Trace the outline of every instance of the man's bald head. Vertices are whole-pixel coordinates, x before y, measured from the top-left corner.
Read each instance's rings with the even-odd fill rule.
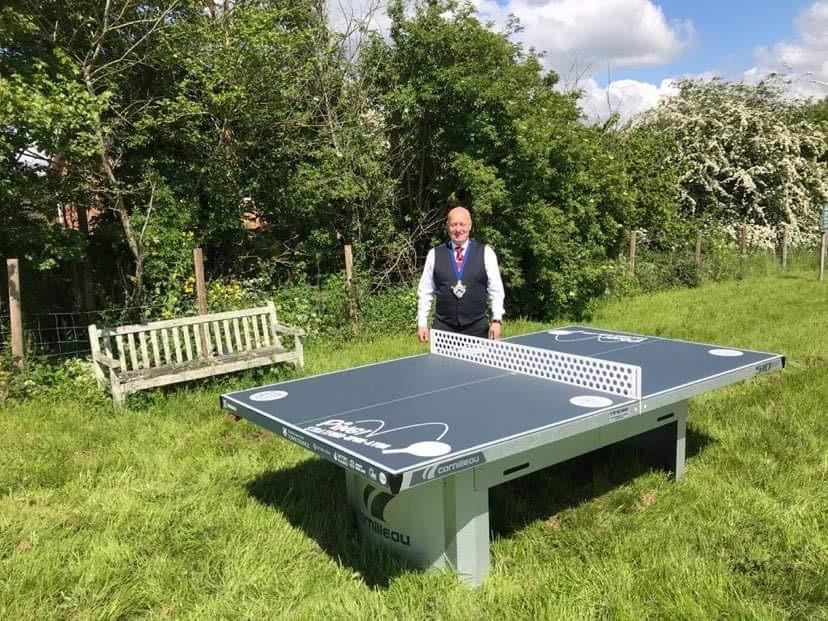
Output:
[[[469,237],[472,227],[471,215],[468,209],[461,206],[457,206],[450,210],[447,217],[447,229],[450,236],[455,245],[463,245]]]

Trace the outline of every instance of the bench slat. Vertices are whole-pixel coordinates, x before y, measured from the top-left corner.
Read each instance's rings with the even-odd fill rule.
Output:
[[[270,333],[267,319],[267,315],[260,315],[256,318],[261,324],[263,342],[264,346],[269,347],[271,343]]]
[[[118,352],[118,358],[122,366],[122,369],[127,370],[127,366],[126,362],[124,341],[123,337],[119,335],[115,336]]]
[[[223,348],[219,321],[215,321],[210,324],[213,331],[213,335],[215,339],[215,351],[216,355],[223,355],[222,348]]]
[[[158,338],[157,337],[157,330],[151,330],[150,333],[150,338],[152,351],[152,355],[155,367],[161,366]]]
[[[206,357],[209,358],[213,356],[213,349],[210,331],[209,327],[209,323],[203,323],[200,327],[204,336],[206,349]]]
[[[251,320],[254,340],[254,347],[258,349],[258,348],[262,347],[262,343],[260,335],[258,322],[256,318],[252,316]]]
[[[232,342],[232,337],[231,333],[229,320],[226,319],[222,321],[224,331],[225,341],[227,349],[227,353],[234,353],[234,348]]]
[[[185,351],[187,360],[189,361],[193,360],[193,352],[191,344],[191,327],[186,325],[182,327],[182,331],[184,336]]]
[[[127,340],[129,352],[128,352],[130,361],[132,365],[131,369],[135,370],[139,369],[139,365],[137,357],[136,345],[135,340],[135,332],[131,332],[126,335],[127,336]]]
[[[147,340],[147,332],[139,332],[138,336],[140,344],[141,358],[142,363],[144,368],[150,367],[150,362],[148,353]]]
[[[176,362],[180,365],[183,361],[182,352],[179,331],[179,327],[171,327],[172,332],[175,354]]]
[[[234,330],[236,346],[236,351],[244,351],[245,349],[241,336],[239,322],[239,318],[233,318],[232,323]]]
[[[193,326],[192,328],[196,351],[199,359],[205,356],[204,355],[202,349],[202,334],[200,326]]]
[[[242,320],[245,341],[244,350],[250,350],[252,349],[250,333],[249,324],[249,320],[247,317],[243,317]]]
[[[164,328],[160,330],[161,336],[162,345],[164,353],[164,364],[168,365],[172,363],[172,359],[171,359],[169,339],[168,329]]]

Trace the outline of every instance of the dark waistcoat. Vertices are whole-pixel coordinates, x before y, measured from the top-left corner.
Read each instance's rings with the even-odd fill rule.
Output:
[[[450,243],[441,245],[435,248],[434,278],[436,303],[435,316],[439,320],[452,326],[461,327],[479,320],[485,316],[487,305],[487,278],[484,259],[484,245],[470,240],[465,253],[462,280],[466,290],[462,298],[457,298],[450,288],[458,282],[454,269],[454,252]]]

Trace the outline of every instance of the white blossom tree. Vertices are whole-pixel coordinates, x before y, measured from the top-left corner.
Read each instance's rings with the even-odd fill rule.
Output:
[[[823,157],[828,149],[826,137],[817,124],[807,120],[802,106],[784,99],[776,77],[752,85],[715,80],[704,82],[688,80],[679,83],[679,92],[642,118],[640,122],[672,134],[675,145],[673,158],[681,171],[679,182],[680,204],[685,216],[734,230],[737,225],[748,224],[751,245],[772,246],[780,226],[787,225],[790,242],[796,245],[813,243],[818,233],[817,219],[822,205],[828,201],[828,168]]]

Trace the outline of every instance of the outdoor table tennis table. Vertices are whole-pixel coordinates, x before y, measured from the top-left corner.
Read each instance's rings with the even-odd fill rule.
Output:
[[[676,479],[683,477],[688,398],[784,366],[782,355],[578,326],[569,326],[496,341],[432,330],[428,353],[221,395],[221,407],[268,429],[345,469],[347,500],[354,511],[363,539],[384,545],[416,567],[452,567],[467,584],[481,585],[489,569],[489,488],[605,446],[629,439],[664,456]]]

